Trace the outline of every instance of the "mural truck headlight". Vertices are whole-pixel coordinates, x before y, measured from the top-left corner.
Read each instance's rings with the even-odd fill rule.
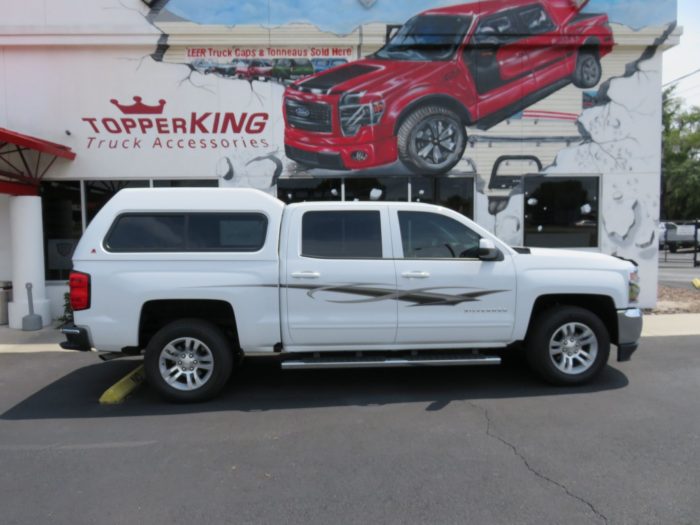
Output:
[[[375,125],[379,123],[386,107],[382,99],[369,102],[362,102],[365,92],[360,93],[348,93],[341,97],[339,107],[339,114],[342,132],[344,136],[355,136],[363,126]]]

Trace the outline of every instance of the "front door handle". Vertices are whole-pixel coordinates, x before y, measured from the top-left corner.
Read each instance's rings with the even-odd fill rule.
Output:
[[[298,272],[292,272],[290,277],[297,278],[316,279],[320,278],[321,274],[319,272],[311,271],[302,271]]]
[[[428,278],[430,277],[430,273],[425,271],[408,271],[401,273],[402,277],[407,278],[422,278],[420,279]]]

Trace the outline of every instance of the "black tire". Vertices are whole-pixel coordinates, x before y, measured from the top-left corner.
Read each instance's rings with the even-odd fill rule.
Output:
[[[529,364],[533,371],[545,381],[555,385],[577,385],[586,383],[600,373],[608,361],[610,350],[610,341],[609,334],[604,324],[597,315],[587,309],[571,306],[557,306],[543,312],[534,320],[526,341],[526,353]],[[577,347],[562,347],[562,352],[555,356],[550,355],[550,344],[559,336],[567,333],[564,326],[586,326],[595,338],[596,349],[594,357],[590,359],[590,364],[585,368],[581,357],[569,357],[565,355],[566,351],[575,352]],[[568,358],[580,371],[574,368],[569,372],[565,372],[558,367],[563,366]],[[592,344],[580,346],[582,350],[591,357],[593,353]],[[573,333],[566,343],[576,337]],[[588,333],[581,329],[583,335]]]
[[[223,388],[231,375],[233,367],[233,349],[230,342],[216,325],[199,319],[182,319],[173,322],[160,329],[150,340],[146,349],[144,362],[147,381],[163,396],[169,400],[182,403],[203,401],[215,397]],[[183,372],[177,357],[171,357],[172,349],[189,354],[194,372],[189,371]],[[181,342],[172,346],[170,351],[166,352],[168,345],[185,338],[191,338],[203,343],[204,347],[194,347],[194,350],[187,350],[187,343]],[[174,374],[180,373],[172,383],[167,382],[161,371],[161,366],[172,366],[177,369]],[[189,389],[190,381],[195,382],[192,374],[196,374],[199,380],[206,378],[202,385]],[[207,371],[198,367],[211,366]],[[187,385],[180,385],[185,379]],[[197,355],[201,356],[198,362]]]
[[[572,79],[575,86],[582,89],[589,89],[595,87],[600,81],[602,77],[602,68],[598,52],[595,49],[585,48],[579,51],[576,65]]]
[[[414,110],[402,123],[397,134],[397,141],[400,160],[412,171],[419,174],[438,175],[449,172],[461,159],[466,146],[467,136],[465,126],[458,115],[451,110],[441,106],[429,105]],[[442,139],[433,135],[438,128],[451,133]],[[432,141],[433,147],[426,155],[421,153],[427,152]]]
[[[668,246],[668,250],[672,253],[677,253],[678,249],[678,245],[675,243],[669,243]]]

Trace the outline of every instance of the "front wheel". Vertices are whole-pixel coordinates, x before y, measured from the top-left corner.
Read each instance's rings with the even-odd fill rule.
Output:
[[[217,325],[198,319],[183,319],[171,323],[162,328],[151,338],[145,353],[145,371],[148,382],[166,398],[178,402],[196,402],[212,398],[222,390],[231,374],[233,365],[233,357],[231,345]]]
[[[599,56],[597,52],[588,50],[581,50],[579,54],[573,76],[573,83],[577,88],[588,89],[595,87],[600,82],[602,75],[602,68]]]
[[[610,343],[608,331],[600,318],[590,311],[582,308],[571,306],[559,306],[543,312],[535,319],[526,343],[528,360],[532,369],[545,381],[558,385],[573,385],[585,383],[600,373],[607,362],[610,350]]]
[[[464,124],[456,113],[444,107],[438,106],[425,106],[414,111],[407,117],[400,127],[397,136],[397,141],[400,159],[412,172],[430,175],[437,175],[446,173],[456,165],[462,157],[466,146],[466,132]]]

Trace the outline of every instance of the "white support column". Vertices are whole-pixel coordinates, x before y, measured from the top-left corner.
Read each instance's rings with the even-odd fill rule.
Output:
[[[17,196],[11,198],[10,205],[11,247],[13,292],[13,301],[9,305],[9,324],[11,328],[22,329],[22,318],[29,313],[26,287],[26,283],[31,282],[33,286],[33,300],[35,313],[41,315],[44,327],[51,323],[49,301],[46,297],[45,284],[45,263],[44,256],[42,206],[41,198],[37,196]]]

